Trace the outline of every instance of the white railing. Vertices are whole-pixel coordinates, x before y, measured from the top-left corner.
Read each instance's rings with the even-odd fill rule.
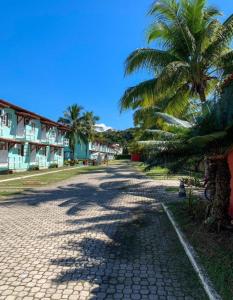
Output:
[[[8,157],[8,169],[11,170],[18,170],[22,169],[23,165],[23,157],[21,156],[16,156],[14,157]]]
[[[35,133],[27,133],[25,134],[26,140],[31,141],[35,141],[36,140],[36,136]]]
[[[47,157],[45,156],[44,158],[40,156],[41,157],[37,157],[36,160],[36,165],[40,166],[38,167],[41,168],[46,168],[47,167],[46,160],[47,162]]]

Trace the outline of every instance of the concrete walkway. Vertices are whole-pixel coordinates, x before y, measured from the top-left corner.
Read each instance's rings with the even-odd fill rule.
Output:
[[[0,202],[0,299],[76,299],[188,299],[208,299],[205,294],[181,246],[173,229],[159,203],[164,197],[163,189],[161,181],[151,181],[136,173],[126,165],[115,165],[87,174],[80,175],[56,185],[38,190],[31,194]]]

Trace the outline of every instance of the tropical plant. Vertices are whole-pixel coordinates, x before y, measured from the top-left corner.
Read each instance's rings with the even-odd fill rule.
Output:
[[[229,45],[233,35],[233,16],[229,17],[222,25],[217,18],[221,13],[215,8],[207,6],[205,0],[188,0],[184,1],[168,0],[163,0],[159,1],[155,1],[149,13],[154,19],[153,24],[149,27],[148,34],[148,43],[156,42],[157,48],[147,48],[139,49],[130,54],[126,61],[125,72],[127,75],[144,68],[153,74],[153,78],[137,85],[126,90],[120,102],[121,109],[134,109],[142,107],[152,107],[157,106],[162,107],[163,112],[169,113],[179,117],[183,110],[189,106],[191,99],[202,105],[197,107],[196,110],[203,111],[206,106],[208,94],[213,91],[213,89],[221,78],[222,74],[232,69],[233,63],[233,52]]]
[[[83,107],[77,104],[73,104],[73,105],[67,107],[66,111],[64,112],[64,116],[59,118],[58,122],[62,123],[70,128],[70,131],[68,131],[67,136],[69,138],[69,142],[72,153],[76,152],[75,151],[75,146],[77,142],[80,138],[84,139],[85,137],[83,130],[83,114],[82,116]]]
[[[82,124],[83,134],[88,142],[93,140],[95,136],[95,128],[94,126],[99,119],[99,117],[94,115],[94,113],[92,112],[85,112],[82,117]]]
[[[72,104],[74,105],[69,106],[65,112],[64,111],[64,116],[59,118],[58,122],[62,123],[70,128],[70,131],[67,133],[69,140],[72,153],[76,152],[75,151],[75,146],[78,141],[81,142],[81,140],[85,141],[87,143],[93,139],[94,137],[95,132],[94,127],[95,123],[99,120],[99,117],[95,116],[93,112],[83,112],[83,107],[77,104]]]

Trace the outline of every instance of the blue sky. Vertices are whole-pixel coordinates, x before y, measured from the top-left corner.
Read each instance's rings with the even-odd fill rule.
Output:
[[[30,0],[0,0],[0,81],[0,97],[35,112],[56,120],[62,113],[67,106],[73,103],[77,103],[92,111],[101,118],[101,122],[118,129],[123,129],[132,126],[132,112],[120,114],[118,104],[120,98],[125,88],[134,84],[146,76],[138,75],[124,79],[123,68],[124,60],[130,52],[145,45],[144,33],[149,20],[146,14],[152,0],[51,0],[34,1]],[[229,0],[212,0],[208,2],[215,5],[224,12],[226,16],[233,12],[232,6]]]

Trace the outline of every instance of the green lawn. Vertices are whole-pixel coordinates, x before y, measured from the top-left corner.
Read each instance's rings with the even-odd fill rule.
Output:
[[[64,167],[56,168],[44,169],[32,171],[17,172],[10,174],[0,174],[0,181],[5,179],[9,179],[11,178],[25,176],[37,174],[41,174],[47,172],[52,172],[58,170],[64,170],[69,169],[74,167],[65,166]]]
[[[178,180],[183,177],[187,177],[188,175],[185,173],[175,174],[171,174],[169,171],[169,169],[161,167],[160,166],[154,167],[149,170],[147,170],[147,165],[143,163],[139,163],[135,162],[137,163],[133,163],[134,167],[139,171],[144,173],[144,174],[152,179],[159,180],[164,180],[168,179],[169,180]]]
[[[31,178],[17,179],[12,181],[6,182],[0,182],[0,199],[3,198],[17,194],[22,193],[33,188],[35,188],[51,184],[64,180],[68,179],[74,176],[84,173],[96,171],[102,171],[100,170],[104,168],[101,166],[89,166],[85,167],[82,167],[74,169],[69,168],[65,168],[64,171],[56,173],[48,174],[37,176]],[[40,175],[39,174],[43,171],[37,171],[33,172],[28,172],[24,175],[36,174]],[[13,176],[17,177],[20,176],[20,173],[15,176],[16,174],[8,175],[6,176],[10,176],[9,179],[13,175]]]
[[[201,262],[215,286],[217,290],[224,300],[228,300],[233,299],[233,233],[228,231],[222,231],[219,233],[208,231],[206,227],[203,224],[203,211],[204,209],[200,201],[193,203],[192,213],[190,213],[187,202],[176,202],[168,205],[181,229],[198,254]]]

